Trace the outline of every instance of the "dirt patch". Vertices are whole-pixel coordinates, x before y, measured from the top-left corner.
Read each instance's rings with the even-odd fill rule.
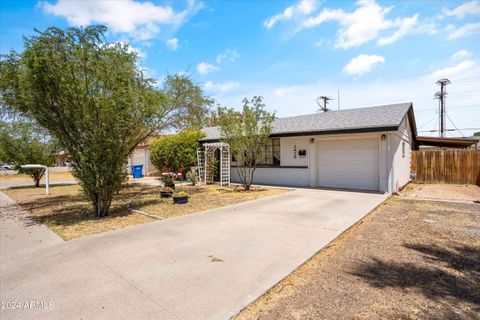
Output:
[[[163,218],[168,218],[207,210],[240,203],[245,201],[258,199],[286,192],[289,191],[287,189],[273,188],[253,188],[247,192],[235,187],[222,187],[214,185],[203,186],[189,186],[177,187],[177,191],[183,191],[189,194],[189,202],[186,204],[173,204],[172,198],[160,198],[160,187],[146,187],[143,192],[134,199],[131,204],[132,209],[140,210],[149,214],[157,215]]]
[[[480,186],[474,185],[466,185],[444,184],[417,184],[411,183],[401,192],[408,196],[414,197],[435,199],[448,200],[459,200],[476,201],[480,201]]]
[[[60,186],[56,185],[50,187],[50,194],[46,196],[44,188],[36,188],[26,187],[1,190],[14,200],[26,210],[29,211],[33,219],[44,224],[65,240],[69,240],[106,231],[123,228],[134,225],[146,223],[155,220],[146,216],[130,212],[125,206],[128,200],[140,191],[142,187],[136,186],[132,186],[125,189],[115,196],[112,205],[109,216],[101,218],[93,218],[92,209],[89,201],[83,194],[78,185]]]
[[[239,314],[237,319],[480,319],[480,205],[474,205],[407,200],[391,198],[322,251],[317,254]]]

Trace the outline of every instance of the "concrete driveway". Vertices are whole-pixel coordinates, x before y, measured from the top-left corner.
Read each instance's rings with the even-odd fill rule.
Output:
[[[0,293],[2,301],[17,301],[20,308],[15,310],[0,310],[2,318],[17,319],[228,319],[258,297],[387,198],[383,195],[351,192],[318,190],[296,190],[285,194],[201,213],[157,222],[60,243],[50,243],[34,251],[2,254],[0,262]],[[25,308],[25,302],[38,302],[30,308]]]

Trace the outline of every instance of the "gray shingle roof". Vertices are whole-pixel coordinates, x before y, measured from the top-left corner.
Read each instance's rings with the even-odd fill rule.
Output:
[[[356,130],[381,128],[398,127],[413,103],[403,103],[363,108],[349,109],[289,117],[275,119],[272,129],[272,135],[294,135],[325,132],[328,133],[336,131]],[[202,130],[207,136],[201,140],[219,140],[221,137],[219,127],[207,127]]]

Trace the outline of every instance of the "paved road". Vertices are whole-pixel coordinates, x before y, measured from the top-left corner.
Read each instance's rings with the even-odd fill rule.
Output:
[[[155,222],[126,229],[108,232],[67,242],[51,243],[36,251],[2,254],[0,260],[1,301],[18,301],[22,307],[26,301],[43,302],[44,309],[1,310],[2,316],[11,319],[228,319],[275,284],[384,200],[387,196],[375,194],[318,190],[298,190],[284,194],[197,214]]]

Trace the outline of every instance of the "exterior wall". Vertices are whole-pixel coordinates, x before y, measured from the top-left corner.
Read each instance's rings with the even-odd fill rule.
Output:
[[[394,192],[399,190],[410,181],[411,165],[411,153],[413,141],[413,138],[411,134],[410,124],[407,117],[402,121],[398,131],[392,134],[394,151],[393,158],[394,177],[392,187],[392,191]]]
[[[304,187],[308,185],[308,168],[293,168],[269,167],[267,168],[263,167],[255,169],[253,184],[265,184],[270,185],[285,186]],[[240,180],[238,176],[237,170],[234,166],[231,169],[231,182],[240,183]]]
[[[147,176],[152,174],[156,172],[155,168],[152,163],[150,159],[150,146],[142,146],[135,148],[128,160],[128,171],[131,175],[131,171],[130,164],[143,164],[144,166],[142,172],[143,175]]]
[[[280,138],[280,166],[308,166],[310,153],[308,149],[308,139],[305,135],[300,137],[284,137]],[[305,157],[301,157],[298,153],[299,150],[307,150]]]

